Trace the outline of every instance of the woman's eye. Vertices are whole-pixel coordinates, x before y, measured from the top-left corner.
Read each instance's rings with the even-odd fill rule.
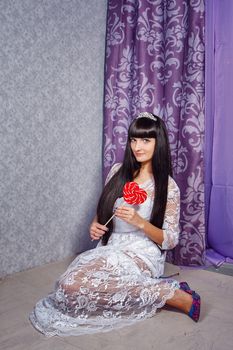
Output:
[[[144,144],[145,143],[147,143],[151,140],[147,139],[143,139]]]
[[[130,141],[131,143],[135,142],[135,139],[131,138]]]

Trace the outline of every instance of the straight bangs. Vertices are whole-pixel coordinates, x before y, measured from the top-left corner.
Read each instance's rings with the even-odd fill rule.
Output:
[[[128,138],[129,140],[132,138],[157,138],[157,132],[155,124],[156,124],[155,121],[151,120],[148,118],[146,118],[142,117],[135,120],[133,122],[130,127],[128,134]]]

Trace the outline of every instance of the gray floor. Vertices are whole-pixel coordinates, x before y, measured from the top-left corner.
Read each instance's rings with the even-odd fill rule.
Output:
[[[202,304],[201,317],[199,323],[195,323],[187,316],[177,311],[162,309],[155,317],[123,329],[102,334],[74,337],[58,338],[60,337],[47,338],[35,331],[28,321],[28,315],[36,301],[52,290],[55,279],[63,272],[71,260],[67,258],[65,261],[48,265],[23,272],[17,273],[5,279],[0,282],[0,350],[36,350],[41,349],[46,350],[51,349],[58,350],[87,349],[96,350],[100,349],[139,350],[155,349],[162,350],[175,349],[188,350],[227,350],[233,348],[233,277],[209,271],[199,270],[181,270],[176,266],[166,264],[166,273],[181,272],[177,279],[181,281],[186,281],[202,295]]]

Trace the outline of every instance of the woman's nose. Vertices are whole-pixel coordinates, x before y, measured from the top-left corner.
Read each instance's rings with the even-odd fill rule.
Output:
[[[138,151],[141,149],[141,143],[138,139],[138,141],[136,141],[135,146],[135,150]]]

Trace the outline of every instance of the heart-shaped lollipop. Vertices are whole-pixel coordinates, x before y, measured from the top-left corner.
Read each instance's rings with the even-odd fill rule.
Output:
[[[123,188],[123,195],[124,201],[128,203],[128,204],[135,205],[141,204],[146,201],[147,197],[147,192],[139,187],[139,185],[135,182],[126,182]],[[115,213],[113,213],[113,214],[110,218],[105,224],[105,226],[112,220],[115,215]],[[121,205],[122,205],[125,203],[123,202]]]
[[[128,182],[124,185],[123,192],[123,196],[126,203],[133,205],[137,204],[142,204],[147,198],[147,192],[139,187],[139,185],[135,182]]]
[[[131,205],[142,204],[147,198],[147,192],[139,187],[139,185],[135,182],[128,182],[124,185],[123,190],[123,195],[124,201]],[[115,215],[115,212],[105,224],[106,225],[110,222]],[[121,205],[122,205],[125,203],[123,202]]]

